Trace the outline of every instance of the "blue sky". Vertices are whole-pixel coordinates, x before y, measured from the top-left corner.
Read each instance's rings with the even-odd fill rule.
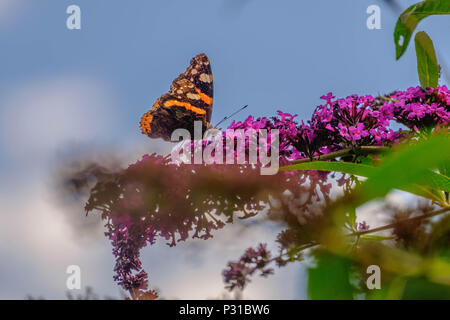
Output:
[[[159,96],[167,91],[172,80],[187,67],[190,58],[203,51],[211,60],[215,85],[213,124],[244,104],[250,106],[236,118],[243,118],[250,114],[257,116],[272,116],[279,110],[296,113],[305,120],[320,102],[320,96],[331,91],[340,97],[352,94],[379,94],[418,85],[414,47],[410,47],[398,62],[394,55],[393,33],[397,14],[381,0],[323,0],[307,1],[285,0],[141,0],[125,1],[89,0],[0,0],[0,10],[0,184],[0,298],[22,298],[27,294],[41,295],[51,298],[63,298],[65,290],[65,265],[79,263],[87,272],[83,285],[91,285],[101,295],[118,296],[118,291],[111,279],[113,258],[99,226],[83,240],[79,239],[70,224],[85,225],[84,215],[70,216],[52,197],[52,170],[61,158],[83,152],[100,152],[111,148],[132,160],[144,153],[166,150],[167,144],[151,140],[140,134],[138,124],[140,117]],[[252,230],[236,226],[226,230],[211,244],[196,241],[176,249],[169,249],[161,245],[144,251],[144,263],[150,274],[150,282],[159,287],[166,296],[203,298],[220,295],[222,285],[220,273],[227,260],[237,258],[244,249],[261,241],[271,242],[276,228]],[[303,266],[299,264],[278,271],[276,276],[266,280],[255,279],[248,289],[248,297],[304,298]],[[418,30],[426,30],[442,57],[450,63],[450,18],[441,16],[428,18],[420,24]],[[66,29],[66,8],[73,3],[81,7],[82,30]],[[377,3],[381,8],[381,30],[368,30],[366,8]],[[397,0],[403,10],[415,1]],[[196,251],[201,258],[192,263],[188,256]],[[205,275],[208,283],[198,285],[198,278]],[[238,242],[230,236],[244,231]],[[192,293],[191,285],[199,286]],[[96,225],[95,216],[89,223]]]

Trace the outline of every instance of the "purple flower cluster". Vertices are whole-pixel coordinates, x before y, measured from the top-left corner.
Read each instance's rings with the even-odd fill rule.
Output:
[[[255,129],[265,129],[269,130],[278,129],[280,134],[280,162],[285,163],[290,160],[315,157],[346,148],[357,149],[362,146],[389,146],[397,142],[405,135],[401,130],[395,131],[389,127],[392,121],[396,121],[418,130],[427,127],[448,126],[450,122],[450,92],[445,85],[424,90],[420,87],[412,87],[404,91],[398,91],[390,96],[383,99],[384,103],[380,106],[378,101],[371,95],[362,96],[352,95],[345,98],[337,99],[330,93],[321,97],[326,103],[317,107],[309,121],[298,123],[294,119],[298,116],[278,111],[278,117],[268,118],[264,117],[256,119],[250,115],[245,121],[233,122],[227,129]]]
[[[261,276],[267,276],[273,273],[273,269],[265,267],[271,262],[271,256],[270,251],[267,250],[265,244],[259,244],[259,246],[255,249],[249,247],[237,262],[230,262],[227,269],[223,271],[224,280],[228,284],[227,288],[232,290],[236,287],[243,289],[250,280],[250,278],[255,272],[259,271]]]
[[[367,223],[368,222],[365,221],[361,222],[355,223],[354,228],[357,232],[366,231],[367,231],[371,228],[370,227]]]
[[[379,108],[379,112],[389,117],[393,117],[399,122],[416,131],[426,128],[443,127],[448,126],[450,122],[450,92],[446,85],[435,88],[428,88],[424,90],[420,87],[413,87],[409,88],[405,91],[398,91],[392,94],[387,98],[385,103]]]
[[[394,115],[387,115],[373,108],[373,96],[362,96],[353,95],[343,99],[334,100],[331,93],[322,97],[327,102],[315,110],[311,119],[308,123],[297,123],[294,119],[298,116],[278,111],[278,117],[254,119],[251,115],[244,122],[233,122],[228,129],[265,129],[269,130],[278,129],[280,134],[280,162],[287,163],[291,160],[314,157],[347,148],[356,148],[360,146],[381,145],[390,145],[400,139],[401,133],[387,128]]]
[[[267,206],[269,196],[280,200],[284,190],[290,190],[296,194],[310,195],[303,205],[319,200],[318,190],[330,190],[321,186],[319,180],[308,186],[302,185],[306,178],[300,174],[298,180],[286,175],[277,175],[265,176],[260,174],[259,169],[249,165],[178,165],[171,163],[170,159],[155,155],[146,155],[139,161],[99,182],[92,190],[85,209],[89,212],[96,210],[101,212],[107,228],[107,234],[113,246],[113,253],[116,258],[114,279],[125,289],[131,292],[140,292],[148,287],[148,277],[142,266],[140,259],[140,250],[148,244],[153,244],[159,237],[167,240],[169,246],[175,246],[177,242],[185,240],[189,237],[205,239],[212,237],[212,232],[221,228],[227,223],[232,222],[235,215],[242,219],[254,216]]]
[[[142,265],[140,259],[140,249],[146,245],[146,238],[138,235],[146,234],[141,231],[140,232],[135,228],[144,228],[138,224],[133,224],[129,223],[126,225],[119,223],[119,224],[111,226],[110,230],[105,233],[110,239],[113,246],[113,253],[116,258],[114,280],[118,282],[124,289],[130,291],[147,289],[148,283],[148,274],[142,269]]]
[[[373,108],[374,104],[374,99],[371,95],[364,96],[352,95],[342,99],[335,99],[330,92],[328,95],[320,97],[326,101],[326,103],[317,107],[313,114],[310,124],[315,133],[323,137],[324,144],[322,147],[327,151],[333,151],[345,148],[357,148],[361,146],[379,145],[377,146],[390,145],[398,141],[400,134],[388,128],[389,124],[392,119],[392,115],[383,113]]]

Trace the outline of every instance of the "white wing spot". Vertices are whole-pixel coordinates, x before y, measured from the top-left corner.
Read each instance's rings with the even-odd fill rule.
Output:
[[[197,94],[189,93],[188,92],[186,96],[190,99],[195,100],[199,100],[200,98],[201,97]]]
[[[212,81],[211,76],[205,73],[201,74],[199,78],[200,80],[200,81],[208,83],[211,83]]]

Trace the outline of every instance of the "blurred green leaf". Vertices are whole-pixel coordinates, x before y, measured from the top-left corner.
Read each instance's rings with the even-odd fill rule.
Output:
[[[392,236],[384,236],[374,235],[370,235],[366,234],[368,235],[361,235],[360,238],[367,241],[378,241],[389,240],[393,238]]]
[[[433,171],[428,171],[428,184],[435,187],[439,188],[442,190],[449,192],[450,190],[450,178],[444,175],[437,173]]]
[[[380,174],[380,169],[383,168],[383,164],[379,167],[375,167],[364,164],[351,163],[346,162],[311,161],[313,162],[300,163],[280,168],[281,171],[298,170],[316,170],[340,172],[363,177],[373,177]],[[418,180],[424,185],[434,188],[438,188],[445,191],[450,191],[450,178],[427,169],[421,173],[422,180]],[[406,187],[408,188],[401,188],[401,185],[396,183],[397,179],[391,179],[396,176],[396,172],[388,178],[396,188],[417,194],[420,193],[421,196],[425,196],[416,188]],[[401,167],[400,163],[396,164]],[[390,159],[388,155],[386,159]]]
[[[296,164],[280,168],[280,170],[284,171],[295,170],[311,170],[330,171],[339,172],[366,177],[367,177],[375,173],[376,168],[372,166],[364,164],[359,164],[347,162],[339,162],[317,161],[311,161],[313,162],[308,162]]]
[[[394,32],[394,38],[396,49],[396,59],[399,59],[403,55],[407,48],[413,33],[419,22],[423,19],[431,15],[435,15],[450,14],[450,1],[446,0],[428,0],[417,3],[411,6],[401,14],[397,21]]]
[[[385,196],[389,191],[395,188],[400,189],[407,188],[415,184],[432,184],[437,183],[444,191],[449,191],[449,183],[448,178],[429,170],[435,168],[442,164],[450,162],[450,152],[442,152],[442,150],[450,150],[450,140],[449,136],[446,132],[445,134],[437,134],[424,141],[418,142],[412,145],[404,146],[390,154],[385,160],[377,169],[377,174],[369,177],[359,188],[360,202],[364,203],[372,199]]]
[[[406,282],[404,278],[400,276],[397,276],[381,284],[381,289],[377,290],[369,290],[366,295],[367,300],[399,300],[402,298],[404,289]]]
[[[427,263],[427,276],[432,282],[450,286],[450,259],[443,257],[436,257]]]
[[[349,260],[334,254],[321,251],[316,257],[317,259],[317,266],[308,269],[308,294],[310,299],[317,300],[345,300],[352,299],[356,290],[350,283],[350,268],[351,266]]]
[[[423,89],[429,87],[436,88],[438,84],[439,76],[439,66],[437,62],[435,51],[433,45],[433,43],[426,33],[422,31],[417,33],[415,37],[415,44],[417,60],[417,67],[420,83]]]
[[[373,155],[367,155],[369,156],[365,156],[359,157],[359,163],[371,166],[375,163],[374,162]]]
[[[349,222],[351,227],[353,228],[355,226],[357,218],[356,212],[356,208],[351,208],[349,211]]]
[[[402,299],[409,300],[414,300],[421,299],[419,300],[429,299],[433,299],[446,300],[450,299],[450,286],[435,283],[429,281],[425,278],[409,278],[406,282],[403,291]]]

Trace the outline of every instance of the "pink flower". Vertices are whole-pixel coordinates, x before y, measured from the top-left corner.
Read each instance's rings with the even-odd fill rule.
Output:
[[[366,130],[364,130],[364,124],[362,123],[358,123],[356,127],[352,126],[349,127],[349,131],[352,137],[352,140],[355,141],[362,139],[363,137],[367,137],[369,134],[370,133]]]
[[[320,97],[322,99],[327,101],[327,104],[331,105],[331,103],[332,105],[331,100],[335,98],[330,91],[327,95],[324,95]]]

